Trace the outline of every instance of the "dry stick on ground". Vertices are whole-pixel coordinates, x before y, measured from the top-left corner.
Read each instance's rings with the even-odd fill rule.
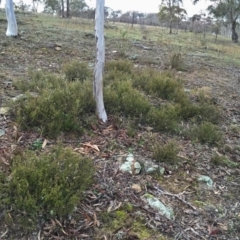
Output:
[[[197,210],[197,208],[192,205],[191,204],[180,197],[178,196],[181,194],[175,194],[169,193],[160,189],[156,188],[158,187],[153,187],[153,188],[162,194],[170,196],[175,197],[190,207],[194,210]],[[182,194],[185,192],[180,193]]]
[[[176,240],[180,239],[181,236],[186,232],[190,230],[191,231],[200,238],[205,240],[207,239],[203,237],[192,228],[187,228],[180,233],[176,235],[174,239]]]

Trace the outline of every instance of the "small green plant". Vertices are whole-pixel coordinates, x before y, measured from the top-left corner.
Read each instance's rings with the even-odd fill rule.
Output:
[[[156,161],[161,162],[170,163],[168,164],[173,164],[177,163],[178,159],[177,155],[179,151],[179,149],[175,141],[169,141],[168,143],[163,146],[161,143],[157,143],[153,148],[153,157]]]
[[[222,155],[220,156],[216,154],[211,158],[211,163],[214,165],[219,166],[234,167],[238,167],[239,165],[239,164],[232,161],[226,156]]]
[[[237,124],[231,124],[229,127],[230,130],[234,133],[239,134],[240,132],[240,126]]]
[[[65,217],[73,212],[74,208],[82,198],[85,191],[93,181],[94,167],[92,161],[75,153],[69,148],[64,148],[61,146],[57,146],[50,151],[50,153],[44,153],[37,156],[34,152],[30,151],[21,154],[14,157],[11,169],[11,176],[8,181],[6,179],[4,189],[0,188],[1,202],[1,206],[3,203],[6,209],[11,207],[11,215],[17,219],[21,218],[21,222],[24,218],[29,221],[22,222],[23,225],[32,223],[32,227],[36,226],[38,220],[42,220],[50,218],[54,218]]]
[[[195,140],[197,140],[201,143],[216,144],[221,142],[223,137],[223,136],[218,127],[209,122],[203,122],[198,126],[194,127],[190,132],[191,138]]]
[[[120,33],[122,40],[125,40],[127,37],[128,32],[125,30],[120,30]]]
[[[87,79],[91,78],[92,74],[86,63],[75,61],[68,63],[63,67],[63,71],[65,75],[67,80],[72,81],[78,80],[83,81]]]
[[[127,134],[128,136],[133,138],[134,137],[135,137],[137,133],[136,124],[135,122],[131,121],[129,122],[128,122],[127,127],[126,131],[127,129]]]
[[[42,147],[43,141],[40,139],[35,140],[32,144],[31,147],[33,150],[40,150]]]
[[[171,57],[170,62],[170,66],[175,69],[179,71],[181,71],[185,70],[184,65],[184,60],[181,53],[174,53]]]

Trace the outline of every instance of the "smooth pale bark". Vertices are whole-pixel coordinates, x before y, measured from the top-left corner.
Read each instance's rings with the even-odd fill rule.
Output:
[[[13,1],[11,0],[6,0],[6,8],[5,6],[6,11],[6,15],[8,23],[7,31],[6,32],[6,36],[17,36],[18,34],[18,30],[15,14],[14,15]]]
[[[97,0],[96,2],[95,23],[95,27],[96,49],[96,57],[94,73],[93,89],[93,93],[95,98],[96,104],[96,111],[99,119],[106,123],[107,119],[107,116],[104,105],[103,96],[103,73],[105,61],[105,51],[104,30],[104,10],[105,0]]]

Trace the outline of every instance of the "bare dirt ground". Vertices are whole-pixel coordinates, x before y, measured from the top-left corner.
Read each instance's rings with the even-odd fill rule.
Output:
[[[194,46],[188,43],[184,46],[184,57],[187,67],[187,72],[176,71],[176,75],[184,79],[186,89],[194,89],[207,88],[213,96],[218,106],[222,108],[221,129],[224,134],[224,143],[222,147],[203,145],[186,138],[163,133],[152,132],[142,128],[138,129],[136,137],[129,137],[124,126],[119,127],[112,115],[107,126],[98,126],[91,136],[85,135],[79,138],[68,136],[62,136],[63,143],[89,153],[94,159],[97,170],[94,185],[85,193],[86,199],[79,206],[70,219],[50,220],[38,229],[39,231],[27,236],[22,232],[13,232],[1,222],[5,212],[0,209],[0,239],[153,239],[223,239],[230,240],[239,239],[240,233],[240,170],[239,165],[235,168],[224,166],[214,166],[209,162],[215,152],[228,156],[232,161],[240,164],[240,90],[238,58],[234,54],[235,62],[227,61],[223,54],[207,48]],[[4,14],[0,13],[0,103],[3,108],[7,101],[20,93],[12,85],[13,81],[20,78],[26,78],[28,69],[41,69],[53,72],[60,73],[62,64],[72,59],[77,59],[94,64],[95,42],[87,33],[93,32],[93,23],[85,20],[82,24],[68,20],[47,18],[43,16],[18,14],[18,19],[20,36],[16,38],[5,38],[6,23]],[[144,41],[133,30],[129,30],[128,39],[121,39],[121,32],[116,37],[113,33],[120,30],[109,27],[106,31],[106,60],[120,58],[113,51],[123,52],[129,56],[138,55],[140,60],[132,60],[136,67],[143,67],[147,65],[160,70],[168,68],[167,61],[169,52],[180,47],[171,40],[152,40]],[[151,159],[147,139],[152,135],[156,136],[159,142],[165,143],[168,139],[175,138],[181,148],[180,155],[183,161],[177,169],[166,165],[164,175],[157,177],[143,173],[135,176],[120,172],[119,165],[127,155],[130,147],[136,160],[142,162]],[[35,140],[42,137],[34,132],[23,132],[6,113],[0,112],[0,127],[5,133],[0,139],[1,168],[7,170],[16,145],[24,149],[28,148]],[[170,220],[160,215],[141,200],[141,196],[146,192],[152,194],[174,210],[175,220]],[[197,180],[199,175],[210,176],[214,183],[214,187],[210,188],[205,184],[200,184]],[[136,192],[131,188],[135,183],[141,187],[141,192]],[[135,41],[152,49],[147,50],[135,45]],[[156,29],[149,33],[149,38],[154,38]],[[48,146],[55,144],[54,140],[48,139]],[[101,151],[94,151],[94,145],[98,146]],[[131,204],[132,208],[125,207],[127,203]],[[83,146],[87,141],[91,146]],[[218,50],[221,43],[214,48]]]

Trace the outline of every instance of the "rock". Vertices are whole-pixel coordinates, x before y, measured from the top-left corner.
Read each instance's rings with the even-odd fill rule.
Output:
[[[142,198],[145,202],[149,204],[152,208],[156,210],[162,215],[166,217],[171,220],[172,219],[174,219],[174,214],[172,208],[171,208],[167,206],[166,206],[156,198],[152,195],[147,193],[148,194],[144,194]]]
[[[140,56],[137,54],[127,57],[131,60],[135,60]]]
[[[152,48],[151,47],[143,46],[143,49],[146,50],[152,50]]]
[[[202,175],[198,178],[198,182],[199,181],[203,182],[207,184],[207,186],[212,187],[213,187],[213,181],[210,177],[203,175]]]
[[[24,94],[20,94],[18,95],[13,98],[12,99],[13,102],[17,101],[21,99],[25,99],[28,97]]]
[[[191,92],[191,90],[189,89],[184,88],[184,92]]]
[[[59,51],[63,48],[60,47],[55,47],[55,50]]]
[[[27,95],[25,94],[20,94],[15,97],[13,98],[12,99],[13,102],[17,101],[21,99],[27,99]],[[38,95],[39,94],[33,92],[29,94],[33,97],[37,97]]]
[[[9,111],[9,108],[7,107],[1,107],[0,110],[0,114],[3,115],[7,115]]]
[[[141,170],[141,166],[139,162],[135,161],[134,156],[133,158],[133,154],[129,154],[126,159],[126,162],[124,163],[120,166],[120,170],[123,172],[129,172],[131,174],[139,174]]]
[[[61,49],[62,45],[58,43],[55,43],[56,48],[57,47],[60,47]]]
[[[138,184],[134,184],[132,185],[132,189],[133,189],[135,193],[140,193],[142,190],[140,185]]]
[[[5,135],[5,131],[1,129],[0,130],[0,137],[4,135]]]

